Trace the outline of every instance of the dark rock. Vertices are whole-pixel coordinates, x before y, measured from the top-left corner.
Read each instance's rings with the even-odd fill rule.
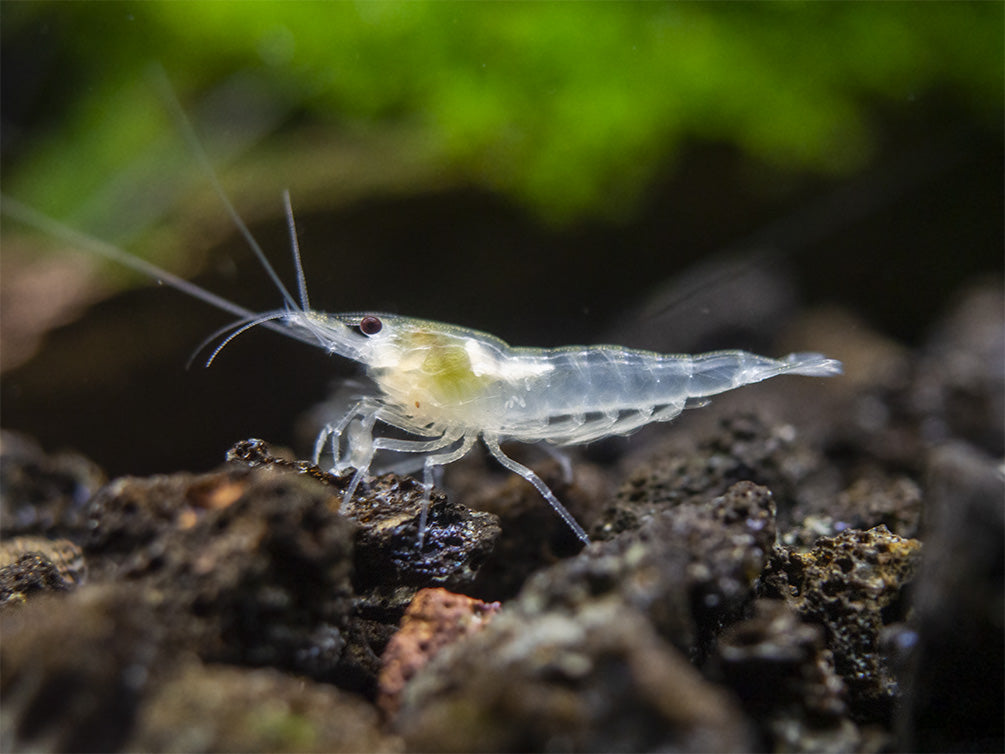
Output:
[[[4,536],[31,535],[52,538],[64,537],[79,542],[87,532],[86,502],[106,480],[100,468],[84,457],[73,453],[46,454],[33,440],[16,433],[3,430],[0,434],[0,516],[3,522]]]
[[[848,529],[864,530],[883,525],[899,536],[909,538],[918,536],[922,511],[922,493],[919,485],[907,476],[874,470],[857,479],[837,496],[820,496],[808,498],[795,506],[788,519],[794,523],[781,534],[783,544],[797,548],[811,548],[820,536],[832,537]]]
[[[914,409],[918,415],[921,432],[928,442],[942,443],[953,437],[962,439],[995,457],[1005,455],[1005,315],[1005,295],[999,282],[978,284],[960,293],[954,306],[936,326],[924,350],[911,396]]]
[[[884,624],[900,620],[905,610],[903,590],[913,577],[921,549],[921,542],[892,535],[883,525],[866,531],[850,530],[831,538],[820,538],[810,552],[802,553],[783,546],[777,547],[763,578],[765,595],[783,598],[808,620],[822,624],[826,630],[827,644],[834,655],[835,667],[847,686],[853,712],[864,721],[887,721],[899,690],[881,650],[880,637]]]
[[[381,657],[407,606],[421,588],[434,587],[463,589],[471,584],[494,547],[500,532],[496,516],[473,510],[446,500],[443,494],[434,490],[427,512],[424,534],[420,544],[419,525],[422,514],[423,487],[413,479],[390,473],[365,479],[346,505],[341,502],[350,477],[331,474],[310,463],[275,455],[262,440],[249,440],[235,445],[227,456],[232,462],[316,482],[329,493],[329,506],[354,523],[351,584],[354,595],[352,609],[332,624],[331,650],[321,650],[302,641],[295,657],[311,659],[306,669],[302,661],[294,664],[309,676],[337,682],[341,687],[361,692],[373,700],[377,697]]]
[[[358,491],[344,513],[361,526],[356,542],[357,551],[355,583],[360,592],[371,590],[386,592],[404,586],[409,601],[419,587],[439,587],[461,589],[473,582],[479,570],[493,549],[500,532],[498,520],[493,514],[472,510],[447,500],[443,494],[434,492],[427,515],[424,535],[420,544],[419,531],[423,491],[421,485],[413,479],[392,474],[386,474],[367,481],[364,489]]]
[[[864,321],[846,311],[830,309],[804,318],[793,327],[793,334],[798,342],[813,343],[816,349],[839,356],[845,366],[844,374],[821,387],[813,386],[818,399],[825,399],[826,414],[821,429],[828,459],[827,468],[837,472],[851,472],[845,486],[859,474],[858,466],[908,475],[916,479],[922,470],[925,442],[918,430],[918,416],[910,397],[917,369],[917,355],[901,344],[875,331]]]
[[[153,692],[138,712],[135,729],[124,748],[133,751],[165,752],[186,751],[285,752],[396,752],[403,748],[400,740],[380,732],[377,711],[362,699],[329,686],[286,675],[271,669],[252,669],[221,666],[204,666],[194,661],[185,664]]]
[[[831,652],[825,647],[823,626],[803,621],[793,609],[781,601],[761,599],[755,603],[752,617],[728,628],[720,638],[708,669],[709,674],[737,693],[750,717],[757,722],[772,752],[851,752],[860,750],[861,738],[858,729],[847,717],[844,682],[836,673]]]
[[[678,652],[656,635],[646,617],[612,597],[583,604],[574,610],[540,613],[520,607],[499,616],[483,630],[446,648],[407,685],[396,725],[411,751],[740,751],[751,747],[751,737],[746,722],[729,695],[703,680]]]
[[[697,659],[705,654],[723,624],[740,613],[753,595],[754,587],[775,540],[774,507],[770,492],[748,481],[734,484],[724,495],[705,504],[683,504],[653,516],[641,529],[590,546],[581,555],[533,576],[519,597],[528,611],[571,610],[610,594],[647,616],[658,632],[686,654]]]
[[[262,440],[248,440],[234,446],[228,455],[231,461],[314,484],[331,495],[327,506],[355,524],[350,582],[355,595],[349,616],[333,623],[332,651],[320,651],[307,644],[297,649],[297,658],[309,657],[314,670],[300,670],[313,677],[334,680],[342,686],[376,697],[380,657],[406,608],[420,588],[442,586],[460,590],[471,583],[492,549],[500,532],[496,517],[490,514],[471,510],[446,500],[441,493],[434,491],[426,517],[424,534],[420,544],[419,524],[422,513],[423,488],[413,479],[391,474],[365,479],[347,505],[341,502],[349,477],[330,474],[310,463],[278,456]],[[334,670],[323,667],[336,659]]]
[[[508,471],[500,481],[486,483],[486,475],[484,469],[457,492],[457,498],[474,508],[489,511],[499,517],[501,534],[495,548],[479,574],[471,593],[487,600],[507,599],[516,595],[528,577],[533,573],[581,551],[584,545],[530,483]],[[607,503],[608,479],[589,463],[576,463],[571,482],[564,479],[560,465],[552,460],[535,464],[524,458],[552,490],[574,518],[589,531],[591,524],[598,519],[601,507]]]
[[[360,593],[378,589],[396,608],[395,622],[418,588],[438,586],[459,589],[471,583],[492,549],[499,534],[498,520],[490,514],[471,510],[446,500],[444,495],[434,491],[428,509],[420,547],[419,525],[422,514],[423,488],[412,478],[389,474],[366,479],[345,506],[340,503],[350,475],[335,476],[308,462],[285,459],[272,454],[267,444],[260,440],[248,440],[235,445],[228,454],[228,459],[252,466],[290,470],[310,477],[334,489],[339,499],[337,510],[359,524],[355,542],[356,560],[354,583]]]
[[[847,464],[853,462],[920,480],[924,476],[928,449],[958,437],[997,457],[1005,452],[1005,305],[1000,282],[979,283],[959,295],[955,306],[936,324],[925,347],[912,351],[876,333],[859,320],[842,312],[811,323],[805,320],[800,336],[822,351],[839,355],[847,366],[844,377],[830,382],[830,394],[836,396],[826,437],[831,459]]]
[[[106,569],[124,567],[135,574],[143,571],[149,562],[158,563],[165,538],[192,528],[214,510],[225,508],[243,495],[249,483],[248,472],[238,473],[218,473],[201,475],[181,473],[148,477],[123,477],[114,480],[97,492],[87,506],[88,535],[83,542],[85,551],[105,565]]]
[[[90,586],[63,597],[45,596],[30,601],[20,609],[0,614],[0,659],[3,669],[0,691],[3,697],[3,721],[0,744],[3,751],[104,752],[120,750],[126,739],[153,669],[162,658],[160,621],[143,601],[126,589]]]
[[[329,489],[305,477],[268,470],[234,469],[217,473],[117,480],[100,492],[91,505],[96,534],[89,547],[117,559],[120,549],[131,553],[120,563],[117,578],[141,580],[144,594],[158,594],[156,608],[173,639],[206,659],[282,667],[313,677],[330,678],[335,673],[345,645],[344,633],[353,610],[352,575],[354,524],[338,514]]]
[[[286,469],[315,479],[344,491],[347,485],[348,477],[335,475],[324,471],[317,465],[308,461],[294,459],[290,453],[282,451],[277,455],[266,441],[254,438],[235,443],[228,451],[225,458],[229,462],[236,462],[252,468],[261,468]]]
[[[82,551],[78,546],[67,540],[49,540],[33,537],[19,537],[0,543],[0,607],[21,603],[36,593],[69,591],[86,580],[87,570]]]
[[[723,624],[746,605],[775,538],[774,510],[770,492],[749,482],[734,484],[723,496],[703,505],[683,504],[655,515],[640,529],[588,547],[577,557],[560,563],[532,577],[513,606],[478,635],[448,647],[405,688],[399,719],[400,728],[411,749],[508,751],[541,749],[614,751],[738,749],[751,745],[746,723],[722,692],[705,683],[663,637],[693,656],[701,656]]]
[[[723,417],[717,430],[707,435],[693,448],[682,446],[680,440],[672,439],[647,461],[633,468],[616,496],[614,504],[592,533],[599,538],[607,538],[621,531],[632,529],[656,511],[687,503],[697,504],[723,494],[735,482],[750,481],[766,487],[787,506],[795,499],[798,486],[821,462],[819,455],[797,440],[795,429],[791,425],[772,423],[755,412]]]

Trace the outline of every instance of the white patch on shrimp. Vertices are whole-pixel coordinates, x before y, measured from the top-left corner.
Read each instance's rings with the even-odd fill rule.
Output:
[[[516,357],[511,357],[504,360],[500,359],[476,340],[472,339],[465,342],[465,350],[469,360],[472,373],[479,377],[485,376],[510,383],[514,383],[520,380],[549,373],[555,369],[554,365],[545,362],[539,359],[527,359]]]

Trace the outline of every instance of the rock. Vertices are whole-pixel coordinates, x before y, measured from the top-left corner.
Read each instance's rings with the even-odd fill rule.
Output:
[[[654,512],[686,503],[699,504],[720,495],[737,482],[750,481],[768,488],[788,508],[795,499],[801,482],[819,466],[822,460],[817,453],[798,441],[794,428],[789,425],[770,422],[759,414],[747,412],[722,418],[716,430],[704,435],[695,447],[687,447],[673,437],[645,461],[632,469],[603,520],[593,531],[598,538],[607,538],[618,532],[635,528]]]
[[[36,442],[23,435],[3,430],[0,434],[0,479],[4,480],[0,488],[0,516],[3,522],[4,536],[31,535],[52,538],[68,538],[79,542],[87,532],[86,503],[97,489],[106,482],[105,475],[98,466],[82,456],[72,453],[46,454]]]
[[[443,649],[462,637],[481,630],[500,611],[501,603],[487,603],[438,588],[419,591],[405,612],[399,629],[389,643],[382,657],[382,666],[379,678],[380,694],[378,698],[378,706],[387,718],[392,718],[397,711],[400,694],[411,677]]]
[[[897,620],[906,609],[902,602],[904,588],[912,579],[918,563],[921,546],[919,541],[895,536],[883,525],[866,531],[849,530],[831,538],[820,538],[810,552],[802,553],[783,546],[777,547],[762,580],[766,596],[780,597],[794,607],[805,619],[822,624],[826,630],[827,644],[834,656],[835,667],[847,686],[853,712],[862,720],[887,722],[899,689],[881,651],[880,636],[884,624]]]
[[[380,732],[378,714],[364,699],[328,685],[311,682],[269,669],[251,669],[215,665],[205,666],[191,660],[177,670],[145,700],[137,715],[136,726],[124,747],[128,751],[166,752],[185,751],[284,752],[397,752],[403,749],[401,740]]]
[[[768,750],[779,752],[855,752],[861,749],[861,736],[856,725],[847,718],[848,711],[844,700],[845,685],[835,670],[832,653],[825,646],[823,626],[803,621],[795,611],[782,601],[761,599],[755,603],[752,617],[727,628],[720,637],[709,667],[709,674],[736,692],[751,719],[757,722],[768,744]]]
[[[366,488],[354,497],[344,514],[361,525],[356,541],[357,559],[355,582],[359,591],[376,590],[383,594],[402,586],[409,600],[420,587],[438,587],[462,589],[473,582],[479,570],[491,553],[500,534],[498,520],[493,514],[472,510],[447,500],[442,493],[434,493],[428,512],[424,537],[420,547],[419,537],[422,491],[421,485],[413,479],[392,474],[388,474],[368,480]]]
[[[495,619],[484,630],[450,646],[416,674],[405,690],[396,724],[410,751],[733,751],[749,749],[752,740],[747,724],[728,694],[703,680],[684,658],[654,632],[645,616],[610,596],[569,611],[533,612],[522,606]]]
[[[4,668],[0,688],[3,699],[0,747],[3,751],[117,751],[123,746],[154,668],[161,662],[161,624],[151,609],[129,589],[89,586],[65,596],[43,596],[30,601],[20,609],[0,614],[0,662]]]
[[[20,604],[35,593],[68,591],[85,582],[87,570],[82,551],[78,546],[67,540],[50,540],[34,537],[19,537],[0,543],[0,608],[13,604]]]
[[[792,523],[780,536],[785,545],[799,549],[810,549],[819,537],[833,537],[848,529],[870,529],[882,524],[898,536],[909,538],[918,536],[923,505],[921,487],[908,476],[873,469],[866,472],[836,496],[817,496],[798,503],[788,518]]]
[[[1005,453],[1005,298],[1000,281],[979,283],[961,292],[952,308],[937,324],[925,346],[911,396],[913,408],[918,415],[922,434],[931,443],[944,443],[951,437],[962,439],[997,458]]]
[[[337,496],[336,510],[359,524],[355,541],[356,561],[354,584],[361,594],[377,588],[386,601],[393,594],[397,618],[419,588],[439,586],[458,589],[470,584],[492,550],[499,535],[498,519],[491,514],[471,510],[446,500],[442,494],[434,491],[429,507],[421,548],[419,541],[419,521],[422,511],[422,487],[413,479],[393,474],[367,478],[344,507],[340,501],[350,476],[337,477],[305,461],[293,461],[272,455],[267,444],[260,440],[249,440],[236,444],[228,454],[228,458],[251,466],[287,470],[308,476],[333,489],[332,494]]]
[[[520,594],[520,602],[532,611],[572,610],[609,594],[616,594],[620,601],[646,615],[658,633],[691,658],[703,657],[723,623],[738,616],[753,595],[756,581],[769,556],[775,537],[773,500],[769,491],[750,482],[739,482],[728,489],[724,495],[702,504],[682,504],[654,515],[637,531],[624,533],[606,542],[595,543],[578,556],[535,575]]]
[[[352,571],[355,524],[338,514],[329,489],[311,479],[267,469],[233,469],[201,475],[181,474],[143,479],[123,478],[104,488],[90,504],[95,533],[87,550],[118,563],[114,578],[140,581],[139,594],[151,598],[171,641],[197,653],[202,659],[282,667],[315,678],[330,678],[336,673],[346,642],[345,634],[353,609]]]
[[[508,599],[516,595],[528,577],[534,572],[581,551],[584,545],[530,483],[509,471],[500,479],[486,474],[483,464],[470,464],[476,468],[463,469],[451,477],[460,481],[456,497],[476,509],[489,511],[499,517],[501,532],[498,542],[479,574],[471,593],[488,600]],[[607,503],[608,479],[594,465],[576,462],[571,481],[564,478],[560,465],[552,459],[534,464],[531,458],[523,458],[553,491],[571,514],[588,532]]]
[[[704,680],[666,640],[695,658],[703,656],[721,626],[747,604],[774,540],[774,509],[769,490],[742,481],[708,504],[683,504],[652,516],[642,528],[587,547],[580,555],[534,575],[512,606],[477,635],[452,644],[420,671],[404,690],[397,725],[412,750],[542,750],[546,749],[613,751],[680,750],[733,750],[751,745],[749,727],[727,696]]]

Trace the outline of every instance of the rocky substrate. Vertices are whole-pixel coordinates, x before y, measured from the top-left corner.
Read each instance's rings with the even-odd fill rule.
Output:
[[[723,396],[674,423],[646,430],[632,443],[594,448],[577,459],[569,485],[554,462],[533,464],[594,539],[584,548],[529,485],[474,458],[448,473],[451,495],[435,494],[421,548],[418,539],[421,487],[411,478],[390,474],[370,479],[340,511],[346,477],[335,477],[259,440],[239,442],[215,472],[111,480],[80,455],[46,453],[21,435],[2,436],[3,538],[0,548],[1,749],[7,751],[778,751],[1003,750],[1003,346],[1001,289],[984,286],[969,292],[917,352],[892,343],[840,312],[821,312],[798,321],[789,337],[845,361],[846,376],[830,380],[783,378]]]

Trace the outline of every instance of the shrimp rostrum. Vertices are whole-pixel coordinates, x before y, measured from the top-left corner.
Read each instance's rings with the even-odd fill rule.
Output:
[[[355,471],[343,495],[344,508],[369,471],[377,451],[421,454],[424,493],[419,526],[420,545],[432,489],[440,468],[463,457],[479,440],[499,464],[530,482],[583,543],[590,541],[585,531],[534,471],[505,454],[501,446],[506,442],[543,443],[547,449],[582,444],[610,436],[628,434],[652,422],[670,421],[687,406],[719,393],[781,375],[831,376],[841,373],[841,363],[816,353],[794,353],[778,360],[735,349],[695,355],[663,354],[614,346],[517,348],[489,334],[462,327],[397,315],[370,312],[326,314],[310,308],[288,196],[287,213],[298,287],[296,299],[286,288],[239,218],[234,218],[283,297],[285,306],[273,311],[255,313],[159,269],[115,247],[87,238],[11,200],[4,200],[4,212],[144,272],[239,317],[210,356],[208,363],[237,335],[261,325],[361,364],[376,390],[358,399],[339,420],[326,425],[319,435],[314,448],[315,464],[330,450],[333,472]],[[381,436],[391,427],[410,437]]]

